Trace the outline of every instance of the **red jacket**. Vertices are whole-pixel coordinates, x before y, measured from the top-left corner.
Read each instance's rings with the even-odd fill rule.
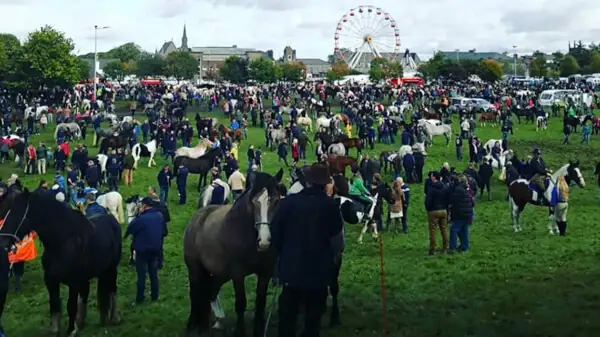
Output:
[[[35,160],[36,158],[36,149],[32,146],[28,146],[27,150],[29,159],[31,160]]]

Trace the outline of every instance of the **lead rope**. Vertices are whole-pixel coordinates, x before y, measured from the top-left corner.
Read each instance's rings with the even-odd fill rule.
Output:
[[[267,337],[268,330],[271,317],[274,309],[276,305],[276,302],[277,296],[281,287],[275,285],[275,290],[272,296],[269,312],[266,319],[265,324],[263,337]]]

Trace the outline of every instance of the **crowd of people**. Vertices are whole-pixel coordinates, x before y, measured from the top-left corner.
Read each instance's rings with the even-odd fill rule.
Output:
[[[373,150],[376,143],[409,145],[413,151],[402,156],[401,169],[396,168],[391,188],[393,200],[386,211],[379,207],[371,217],[382,231],[385,218],[387,231],[409,233],[410,184],[423,184],[430,242],[429,255],[438,254],[437,231],[442,235],[441,253],[469,251],[469,227],[474,221],[477,196],[485,193],[491,201],[491,179],[495,170],[504,171],[507,186],[520,177],[531,179],[542,191],[547,170],[536,148],[529,159],[519,160],[509,146],[509,138],[514,135],[512,114],[527,106],[535,116],[544,110],[536,104],[536,97],[543,89],[569,87],[591,92],[595,90],[580,83],[546,83],[524,89],[513,85],[481,85],[449,82],[418,87],[393,88],[367,85],[350,85],[341,88],[319,84],[307,84],[303,86],[275,85],[261,87],[221,86],[204,90],[192,87],[174,88],[163,86],[148,88],[127,85],[117,88],[99,87],[95,94],[89,86],[31,94],[5,92],[0,99],[3,135],[17,133],[26,145],[23,165],[25,175],[45,175],[50,164],[56,172],[53,183],[42,179],[34,193],[48,194],[65,203],[83,201],[86,217],[108,216],[107,210],[98,204],[99,188],[104,185],[111,191],[118,191],[120,183],[131,187],[134,181],[135,161],[132,152],[133,144],[156,140],[166,163],[157,170],[156,187],[149,187],[147,196],[141,198],[138,212],[130,218],[126,233],[133,238],[131,263],[135,265],[138,274],[136,304],[144,303],[146,274],[150,279],[152,301],[159,298],[158,274],[163,258],[163,242],[168,233],[170,189],[174,180],[181,206],[188,201],[187,181],[190,171],[184,164],[171,168],[178,145],[191,146],[195,134],[223,152],[212,168],[212,194],[208,204],[222,205],[229,197],[225,195],[224,180],[231,188],[231,199],[235,201],[251,183],[254,173],[263,169],[262,145],[249,144],[246,154],[246,171],[241,170],[238,146],[248,135],[248,128],[263,128],[266,133],[266,146],[270,146],[269,128],[287,128],[289,134],[277,145],[276,156],[282,165],[296,167],[306,155],[305,131],[297,118],[324,115],[332,117],[331,100],[341,99],[342,112],[350,120],[331,132],[351,138],[353,130]],[[344,225],[324,190],[330,180],[326,161],[312,166],[307,182],[310,187],[299,194],[286,198],[282,205],[274,223],[273,245],[279,252],[280,260],[278,278],[284,289],[280,299],[280,336],[294,335],[295,328],[290,325],[301,302],[307,308],[306,331],[310,336],[319,336],[320,317],[326,302],[330,264],[320,257],[331,254],[331,240]],[[426,149],[416,145],[430,138],[418,122],[427,112],[439,110],[443,120],[451,118],[453,111],[449,99],[457,96],[486,98],[501,115],[500,139],[489,150],[477,137],[476,106],[457,108],[460,132],[456,134],[455,151],[457,161],[464,161],[463,146],[468,145],[469,161],[462,174],[447,163],[423,176],[427,159]],[[105,169],[91,157],[85,144],[81,142],[71,153],[69,136],[57,132],[56,152],[41,141],[35,146],[31,138],[54,122],[84,121],[81,125],[99,130],[101,118],[94,118],[100,109],[99,100],[106,102],[105,110],[111,113],[118,98],[137,100],[128,108],[135,119],[139,105],[148,119],[142,123],[132,119],[128,145],[109,150]],[[349,182],[349,195],[366,207],[371,207],[371,197],[387,178],[381,171],[381,158],[365,154],[352,172]],[[219,105],[231,122],[221,126],[207,124],[207,119],[197,114],[195,118],[196,131],[186,116],[187,108],[205,105],[212,113]],[[565,109],[565,118],[592,114],[599,99],[594,92],[591,106],[568,100],[566,107],[552,106],[552,117],[558,117],[560,109]],[[408,102],[411,122],[394,120],[387,110],[377,110],[375,102],[388,99],[398,107]],[[35,250],[19,249],[19,254],[13,256],[17,290],[24,271],[23,262],[35,259]],[[590,118],[591,124],[584,123],[581,143],[589,143],[591,133],[598,134],[598,119]],[[12,175],[3,186],[3,194],[23,188],[17,175]],[[36,107],[48,105],[50,109],[40,116],[23,114],[31,106]],[[513,158],[503,167],[493,166],[507,150]],[[1,160],[8,159],[9,143],[4,141],[0,146]],[[564,143],[569,144],[572,126],[565,122]],[[22,240],[19,247],[30,246],[35,235]],[[82,99],[91,101],[87,111],[80,110]],[[306,250],[309,245],[312,256],[300,257],[297,252]],[[314,279],[306,280],[305,275],[319,275]],[[284,109],[290,113],[289,119],[283,116]],[[310,104],[312,98],[323,104]],[[321,160],[322,148],[316,152]]]

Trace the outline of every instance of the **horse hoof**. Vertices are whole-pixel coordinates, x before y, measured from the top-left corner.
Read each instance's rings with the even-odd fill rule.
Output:
[[[221,322],[219,321],[217,321],[213,324],[212,329],[219,330],[223,330],[223,326]]]
[[[115,316],[110,319],[110,324],[113,325],[119,325],[121,322],[122,321],[120,315],[116,314],[115,315]]]
[[[78,331],[77,327],[75,327],[71,332],[67,334],[70,337],[75,337],[77,335]]]

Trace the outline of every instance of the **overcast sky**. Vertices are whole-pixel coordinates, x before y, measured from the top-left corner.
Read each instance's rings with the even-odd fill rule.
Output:
[[[298,58],[326,58],[333,50],[337,22],[354,7],[371,4],[380,7],[396,20],[401,42],[401,51],[407,48],[427,58],[436,50],[452,51],[456,49],[465,50],[474,48],[478,51],[511,51],[516,44],[518,53],[530,53],[537,49],[547,52],[566,50],[569,40],[593,41],[600,37],[600,26],[595,23],[600,14],[600,2],[578,0],[564,1],[554,0],[502,1],[480,0],[454,0],[402,1],[380,0],[375,3],[368,2],[354,3],[350,1],[296,0],[289,1],[273,0],[102,0],[98,1],[64,0],[0,0],[0,31],[13,34],[24,41],[28,33],[44,25],[49,24],[64,32],[74,40],[78,54],[94,51],[94,25],[111,27],[98,33],[98,50],[103,51],[127,42],[134,42],[148,51],[153,51],[171,38],[180,47],[183,24],[186,23],[190,47],[235,45],[264,50],[273,49],[276,57],[281,56],[284,46],[289,45],[296,49]],[[376,19],[359,21],[353,26],[346,24],[341,31],[356,33],[363,27],[379,27]],[[394,30],[386,25],[375,38],[392,35]],[[345,44],[358,44],[343,37]]]

